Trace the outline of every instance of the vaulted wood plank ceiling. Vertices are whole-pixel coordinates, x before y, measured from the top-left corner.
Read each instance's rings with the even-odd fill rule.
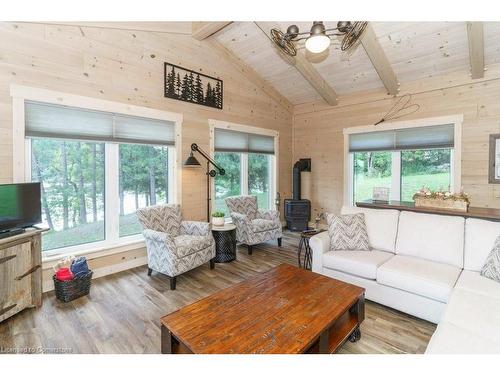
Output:
[[[399,79],[403,82],[418,80],[438,75],[442,75],[459,70],[468,71],[470,67],[469,60],[467,30],[465,22],[430,22],[388,23],[373,23],[373,27],[386,54]]]
[[[203,43],[216,43],[215,47],[221,46],[251,72],[248,79],[255,79],[265,86],[285,107],[324,100],[332,106],[342,101],[342,97],[375,90],[393,95],[397,90],[398,85],[412,84],[437,77],[446,82],[446,77],[452,77],[461,82],[484,77],[489,80],[488,67],[495,72],[497,78],[500,74],[500,22],[469,23],[465,22],[370,22],[372,33],[371,38],[365,38],[347,53],[340,50],[340,41],[335,39],[323,54],[311,54],[305,49],[303,41],[298,43],[298,51],[306,58],[294,59],[284,58],[267,36],[265,28],[273,23],[284,31],[291,24],[297,24],[302,32],[309,30],[313,22],[281,22],[259,22],[260,27],[254,22],[140,22],[68,23],[74,25],[149,31],[159,33],[192,35]],[[337,21],[326,21],[325,26],[330,29],[336,26]],[[471,66],[475,67],[474,78],[471,73]],[[484,64],[485,74],[481,75],[481,68]]]
[[[215,38],[252,68],[294,104],[314,100],[320,99],[319,95],[294,67],[284,60],[268,38],[259,28],[254,22],[234,22],[214,36]]]
[[[370,22],[381,50],[382,59],[389,62],[389,75],[394,74],[397,81],[406,83],[454,73],[469,75],[471,68],[469,53],[469,45],[466,22]],[[234,22],[212,36],[251,67],[294,105],[321,100],[320,95],[287,59],[283,58],[263,32],[253,22]],[[333,40],[329,49],[322,54],[314,55],[305,50],[303,43],[299,43],[299,52],[303,52],[316,70],[331,88],[340,96],[377,89],[384,89],[384,84],[361,43],[348,52],[341,52],[338,40]],[[484,22],[484,66],[500,63],[500,23]],[[278,22],[282,30],[292,23],[297,24],[302,32],[310,28],[312,22]],[[336,22],[324,22],[327,28],[336,26]]]

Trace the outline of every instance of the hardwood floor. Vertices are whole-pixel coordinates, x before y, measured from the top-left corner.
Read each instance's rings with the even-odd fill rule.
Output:
[[[286,233],[282,249],[274,244],[255,245],[252,257],[248,256],[245,247],[239,247],[236,261],[226,264],[217,264],[215,270],[210,270],[208,264],[179,277],[176,291],[170,291],[167,277],[154,273],[151,278],[147,276],[147,267],[143,266],[94,280],[90,295],[65,304],[56,300],[54,292],[44,294],[43,308],[26,310],[0,324],[0,352],[13,348],[43,348],[51,353],[57,347],[59,352],[84,353],[160,353],[160,317],[183,306],[221,289],[239,282],[251,276],[282,263],[297,264],[297,250],[298,238],[296,234]],[[371,302],[367,300],[365,321],[361,325],[362,339],[355,343],[346,342],[339,353],[423,353],[431,336],[435,329],[435,325]]]

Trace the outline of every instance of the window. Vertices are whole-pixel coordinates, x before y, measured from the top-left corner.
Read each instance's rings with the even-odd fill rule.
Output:
[[[215,153],[215,160],[226,172],[225,176],[216,175],[215,180],[215,209],[222,211],[229,217],[229,212],[224,199],[230,196],[250,194],[257,197],[258,207],[264,209],[272,209],[275,190],[275,184],[273,173],[275,166],[274,143],[274,136],[266,136],[254,133],[216,128],[214,145]]]
[[[271,162],[272,156],[265,154],[258,154],[250,153],[248,156],[248,194],[257,196],[258,207],[264,209],[270,209],[272,200],[271,193]]]
[[[104,143],[83,142],[40,138],[33,138],[31,142],[31,169],[32,181],[36,181],[41,183],[42,216],[44,224],[52,229],[43,235],[43,250],[47,250],[105,240],[104,187]]]
[[[358,152],[354,154],[354,201],[356,202],[372,198],[373,188],[376,187],[384,187],[391,188],[391,183],[392,157],[390,152]]]
[[[237,153],[217,152],[215,154],[215,159],[216,163],[225,169],[225,174],[221,177],[218,173],[215,178],[215,210],[224,212],[227,218],[230,215],[224,199],[228,197],[242,194],[241,175],[242,177],[241,168],[241,164],[242,154]]]
[[[25,102],[26,142],[30,164],[29,173],[31,180],[42,182],[42,209],[44,223],[51,229],[43,235],[42,250],[47,251],[85,245],[93,242],[116,243],[123,237],[139,234],[142,230],[135,213],[138,208],[173,201],[173,179],[175,123],[170,121],[128,116],[120,114],[34,102]]]
[[[142,233],[142,228],[137,218],[135,213],[138,208],[164,203],[168,203],[169,173],[168,148],[159,146],[142,145],[132,144],[119,144],[119,194],[120,202],[119,237]]]
[[[434,190],[445,190],[447,191],[451,189],[451,149],[430,149],[426,150],[410,150],[401,152],[401,201],[413,201],[413,194],[424,186]]]
[[[350,173],[348,190],[350,194],[349,201],[353,203],[373,198],[373,187],[386,187],[390,189],[390,200],[413,201],[413,194],[424,186],[434,190],[458,190],[453,176],[454,169],[455,125],[446,125],[424,126],[417,128],[406,128],[371,132],[351,133],[347,132],[350,153],[349,162]]]
[[[392,200],[413,201],[413,195],[424,186],[433,190],[449,190],[451,186],[451,149],[422,149],[424,150],[364,152],[357,152],[353,154],[353,198],[355,202],[371,199],[374,187],[385,187],[392,189],[396,185],[400,184],[400,195],[398,196],[396,187],[396,193],[391,195]],[[395,158],[401,160],[401,168],[400,173],[392,173],[392,162]]]

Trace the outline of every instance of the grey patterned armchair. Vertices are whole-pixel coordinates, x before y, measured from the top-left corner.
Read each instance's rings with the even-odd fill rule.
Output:
[[[278,240],[278,246],[281,246],[282,228],[278,210],[266,210],[258,209],[256,196],[235,196],[226,198],[225,201],[229,209],[232,220],[236,227],[236,233],[237,241],[248,246],[248,254],[252,254],[252,246],[259,243],[272,240]]]
[[[175,204],[151,206],[137,210],[137,216],[143,228],[143,233],[146,243],[148,262],[148,275],[150,276],[153,270],[166,275],[170,278],[170,289],[174,290],[176,286],[176,276],[195,268],[206,262],[210,262],[210,268],[214,269],[215,245],[209,223],[192,221],[182,221],[180,205]]]

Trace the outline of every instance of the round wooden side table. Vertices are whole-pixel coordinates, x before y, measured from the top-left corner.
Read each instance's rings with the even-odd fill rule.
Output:
[[[299,268],[303,267],[308,270],[311,270],[312,266],[312,252],[309,243],[310,238],[315,235],[325,231],[326,230],[320,229],[316,230],[302,231],[300,240],[299,244],[298,259]],[[301,254],[303,249],[304,251],[304,260],[302,265],[301,258]]]
[[[230,262],[236,259],[236,226],[232,224],[226,224],[222,226],[211,226],[212,233],[215,241],[216,247],[216,251],[215,262],[219,263],[223,263]]]

